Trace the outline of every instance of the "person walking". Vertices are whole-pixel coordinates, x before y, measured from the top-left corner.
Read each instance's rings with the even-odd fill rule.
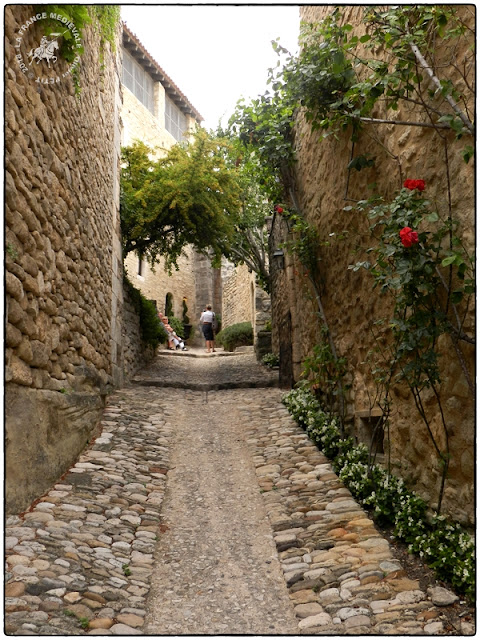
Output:
[[[215,314],[212,310],[212,306],[207,304],[206,309],[202,313],[200,317],[200,322],[202,326],[202,330],[204,337],[206,341],[206,353],[215,352],[214,337],[213,325],[215,317]]]

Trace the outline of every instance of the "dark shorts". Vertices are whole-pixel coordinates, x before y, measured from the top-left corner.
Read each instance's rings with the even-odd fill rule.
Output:
[[[210,341],[214,339],[213,329],[213,325],[211,323],[207,323],[202,325],[202,329],[204,336],[205,340],[209,340]]]

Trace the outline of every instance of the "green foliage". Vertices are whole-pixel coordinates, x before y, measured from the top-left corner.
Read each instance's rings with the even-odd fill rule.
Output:
[[[178,336],[183,339],[184,335],[184,333],[183,322],[179,319],[173,316],[169,316],[169,324]],[[166,337],[165,342],[168,341]]]
[[[39,5],[39,11],[46,12],[48,16],[52,13],[63,16],[69,21],[74,24],[81,38],[85,27],[93,21],[87,5],[77,5],[63,4],[61,5]],[[59,51],[59,55],[64,58],[67,62],[72,63],[77,55],[81,56],[84,51],[83,44],[75,40],[74,35],[71,30],[67,28],[62,30],[62,37]],[[43,23],[45,27],[45,34],[49,35],[53,33],[58,33],[59,27],[59,21],[52,18],[47,18]]]
[[[473,44],[471,33],[462,23],[456,8],[415,5],[399,5],[389,7],[366,7],[363,19],[365,34],[359,35],[352,25],[345,22],[342,9],[338,6],[318,24],[304,23],[301,34],[302,49],[298,57],[289,59],[279,80],[287,86],[286,90],[305,111],[305,116],[314,130],[318,129],[329,135],[352,126],[354,139],[362,120],[366,123],[374,114],[377,103],[382,102],[390,111],[396,111],[400,105],[410,102],[423,105],[426,126],[448,124],[458,137],[473,133],[473,126],[467,109],[463,107],[462,92],[467,96],[471,91],[466,71],[468,57],[474,55],[468,48],[464,65],[448,66],[449,72],[454,74],[454,80],[443,76],[445,65],[435,59],[440,40],[454,39],[468,46]],[[429,78],[429,72],[433,75],[430,84],[424,80]]]
[[[124,279],[129,295],[139,315],[141,335],[143,342],[155,348],[166,339],[166,332],[158,317],[154,303],[146,299],[141,292],[132,285],[126,277]]]
[[[228,143],[198,128],[191,144],[175,144],[165,156],[153,161],[152,156],[153,151],[139,141],[122,150],[121,197],[121,220],[124,255],[134,250],[143,253],[152,265],[163,256],[167,270],[177,266],[177,260],[186,245],[192,245],[201,253],[212,255],[217,259],[230,248],[234,230],[232,219],[237,213],[240,207],[238,182],[235,168],[228,165],[226,158]]]
[[[18,257],[19,256],[17,248],[11,243],[7,243],[6,250],[7,253],[10,258],[15,261]]]
[[[368,268],[374,279],[374,286],[391,295],[394,307],[392,317],[387,321],[391,335],[390,354],[376,370],[384,384],[406,383],[411,391],[419,414],[426,427],[442,467],[442,480],[439,492],[438,510],[440,510],[449,460],[449,436],[438,390],[441,383],[438,340],[442,334],[449,334],[456,343],[464,336],[463,322],[456,306],[462,304],[468,309],[469,300],[474,293],[474,272],[473,263],[454,233],[456,225],[451,216],[443,221],[423,194],[424,183],[420,181],[421,190],[412,187],[411,181],[405,181],[409,188],[404,187],[391,202],[359,202],[359,210],[366,212],[371,222],[370,230],[377,243],[366,251],[372,261],[358,262],[352,269]],[[437,403],[443,427],[443,441],[435,434],[423,404],[422,390],[432,390]],[[412,234],[413,241],[401,239],[406,229]],[[464,371],[466,367],[461,359]]]
[[[80,37],[80,41],[74,37],[73,30],[63,29],[59,51],[59,55],[71,64],[77,56],[81,56],[84,52],[83,41],[83,33],[86,26],[90,24],[100,33],[100,57],[102,65],[105,42],[109,43],[114,52],[116,45],[116,33],[120,19],[120,6],[104,4],[98,5],[78,5],[64,4],[60,5],[40,5],[38,10],[46,12],[49,16],[52,13],[65,17],[69,22],[73,23]],[[47,18],[44,22],[46,36],[58,32],[59,26],[58,20]],[[77,65],[72,73],[76,94],[80,92],[78,68]]]
[[[272,205],[269,201],[269,194],[261,175],[261,169],[253,152],[245,147],[240,139],[231,129],[225,132],[219,129],[216,136],[228,138],[230,145],[228,151],[228,162],[237,169],[240,205],[238,211],[232,218],[234,229],[234,235],[228,251],[224,255],[236,265],[245,265],[256,274],[257,284],[266,291],[270,292],[270,276],[267,256],[268,252],[268,235],[266,226],[267,218],[271,215]]]
[[[171,293],[167,293],[166,297],[165,310],[165,316],[169,317],[173,315],[173,296]]]
[[[217,342],[222,345],[228,351],[234,351],[236,347],[249,345],[253,345],[253,330],[250,322],[244,322],[232,325],[220,331],[216,336]]]
[[[105,42],[109,43],[114,52],[116,49],[116,40],[115,38],[118,25],[120,18],[120,5],[99,4],[89,5],[89,10],[94,16],[96,20],[94,22],[101,35],[102,50]]]
[[[388,473],[381,466],[368,464],[368,449],[364,444],[355,445],[353,438],[342,438],[338,421],[322,409],[318,401],[304,383],[283,396],[282,401],[295,419],[315,444],[331,459],[334,470],[360,504],[369,509],[374,520],[383,526],[392,526],[395,537],[409,544],[409,550],[420,555],[428,565],[436,571],[439,578],[447,581],[473,601],[475,594],[475,564],[474,539],[457,523],[453,523],[443,516],[427,517],[427,505],[420,497],[406,487],[404,481]]]
[[[335,357],[332,351],[330,343],[327,339],[327,329],[323,328],[324,339],[321,343],[314,346],[311,355],[307,356],[303,363],[302,377],[304,377],[312,389],[323,397],[323,402],[329,409],[330,413],[333,413],[337,396],[344,393],[346,386],[345,379],[347,372],[347,362],[345,357]]]
[[[286,93],[278,84],[274,83],[274,92],[271,96],[268,91],[265,95],[253,100],[248,105],[244,103],[243,99],[238,102],[236,110],[230,120],[229,124],[231,135],[237,136],[256,168],[257,178],[271,203],[284,201],[286,197],[284,181],[285,174],[293,164],[294,160],[293,141],[294,107]],[[269,82],[273,80],[274,76],[270,75]]]
[[[85,630],[89,628],[89,619],[87,618],[79,618],[79,623],[82,628],[83,629]]]
[[[190,319],[188,315],[188,308],[186,300],[186,298],[183,298],[182,303],[182,321],[184,325],[186,325],[190,324]]]
[[[285,201],[292,183],[289,169],[295,160],[292,131],[295,113],[301,109],[312,130],[320,130],[324,137],[349,129],[355,141],[363,122],[373,122],[379,101],[392,113],[401,105],[411,103],[422,105],[426,126],[438,127],[438,132],[449,126],[459,138],[474,131],[465,97],[473,94],[467,70],[474,64],[473,32],[464,25],[455,6],[397,5],[388,7],[369,6],[365,8],[363,22],[365,33],[356,35],[352,25],[345,22],[342,7],[337,7],[319,23],[303,23],[300,36],[301,48],[298,56],[293,56],[276,42],[272,43],[279,55],[285,55],[284,63],[278,70],[270,69],[267,92],[247,105],[241,99],[229,125],[247,148],[254,151],[259,167],[259,175],[269,191],[271,202]],[[437,42],[452,40],[459,49],[464,48],[466,56],[454,66],[436,60]],[[351,160],[351,168],[360,169],[371,166],[374,160],[366,155]],[[473,147],[469,144],[462,152],[466,163],[473,156]],[[454,79],[443,77],[447,66]],[[428,83],[429,71],[434,75]]]
[[[264,355],[262,359],[262,363],[269,368],[271,368],[278,367],[280,363],[279,355],[274,353],[268,353]]]

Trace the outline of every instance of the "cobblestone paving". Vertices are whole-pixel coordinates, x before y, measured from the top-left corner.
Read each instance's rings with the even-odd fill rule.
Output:
[[[65,476],[23,515],[7,518],[5,535],[6,563],[4,632],[8,635],[320,635],[473,635],[473,624],[447,614],[458,598],[440,587],[424,592],[416,581],[409,580],[382,537],[333,472],[330,464],[294,423],[280,401],[282,391],[272,387],[272,374],[256,364],[253,355],[204,357],[195,352],[163,354],[128,387],[110,396],[99,435]],[[218,390],[223,383],[265,387]],[[161,388],[161,380],[184,384],[184,388]]]

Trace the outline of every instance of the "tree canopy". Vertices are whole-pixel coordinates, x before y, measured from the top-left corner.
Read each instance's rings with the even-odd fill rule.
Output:
[[[163,158],[153,159],[153,150],[140,141],[122,150],[121,203],[121,220],[124,255],[134,251],[148,259],[151,264],[158,262],[160,257],[164,257],[167,268],[175,267],[185,245],[192,245],[200,252],[209,253],[218,259],[230,247],[234,233],[234,220],[240,205],[238,180],[235,167],[228,166],[226,148],[227,142],[209,135],[204,130],[198,129],[191,144],[178,144],[172,147]]]
[[[244,263],[257,274],[260,285],[269,291],[269,280],[265,223],[271,207],[256,178],[254,165],[250,162],[238,140],[221,131],[210,133],[198,128],[190,143],[177,144],[162,157],[154,158],[155,151],[140,141],[122,149],[121,200],[121,223],[124,256],[133,251],[149,260],[152,265],[164,258],[167,270],[177,266],[177,261],[185,246],[192,245],[196,250],[210,256],[216,265],[222,255],[237,265]]]

